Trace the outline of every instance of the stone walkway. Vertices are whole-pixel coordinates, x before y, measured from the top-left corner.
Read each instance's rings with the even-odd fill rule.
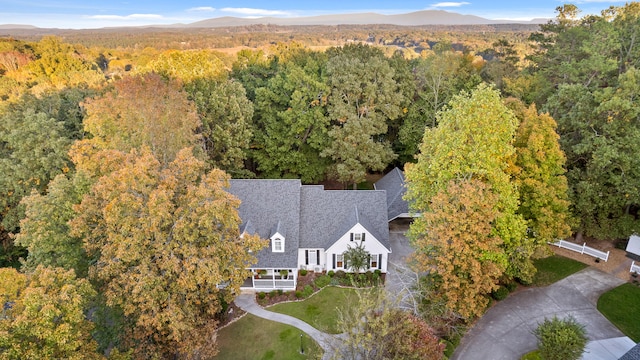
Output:
[[[322,332],[313,327],[307,323],[301,320],[288,315],[273,312],[266,310],[257,304],[255,300],[255,294],[251,293],[238,295],[235,300],[235,304],[240,308],[248,313],[259,317],[265,319],[289,325],[297,328],[304,332],[317,342],[324,352],[323,360],[331,359],[332,355],[339,344],[339,337]]]

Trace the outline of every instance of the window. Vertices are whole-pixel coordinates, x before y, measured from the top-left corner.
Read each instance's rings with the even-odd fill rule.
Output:
[[[365,233],[351,233],[350,240],[351,241],[364,241],[365,239]]]
[[[283,245],[283,240],[279,238],[275,238],[274,240],[273,238],[273,252],[284,252]]]
[[[342,254],[337,254],[336,257],[336,267],[339,268],[344,268],[344,255]]]
[[[373,254],[369,256],[370,260],[370,268],[378,268],[378,256],[379,255]]]

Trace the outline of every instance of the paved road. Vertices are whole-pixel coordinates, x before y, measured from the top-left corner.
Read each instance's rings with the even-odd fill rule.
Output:
[[[470,360],[479,359],[510,360],[519,359],[520,356],[537,348],[536,339],[532,332],[545,318],[572,316],[586,328],[588,339],[592,341],[621,337],[625,336],[603,316],[596,309],[597,300],[600,295],[610,289],[620,285],[624,282],[614,276],[593,268],[587,268],[549,286],[542,288],[532,288],[513,294],[490,309],[465,336],[453,355],[451,360]]]
[[[245,311],[261,318],[286,324],[293,326],[301,330],[307,334],[317,342],[324,352],[323,360],[327,360],[331,358],[336,348],[337,337],[320,331],[303,321],[288,315],[277,313],[266,310],[258,305],[255,300],[255,294],[250,293],[238,295],[234,302],[240,308]]]

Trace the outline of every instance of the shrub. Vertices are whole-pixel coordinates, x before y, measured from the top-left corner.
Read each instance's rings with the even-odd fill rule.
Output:
[[[303,269],[299,271],[299,275],[302,276],[306,276],[308,272],[306,269]]]
[[[258,294],[258,298],[261,299],[265,299],[266,295],[266,293],[264,292],[259,292]]]
[[[586,332],[583,325],[577,322],[575,318],[570,316],[562,320],[554,316],[552,320],[545,319],[533,333],[538,339],[538,347],[541,357],[546,360],[576,360],[580,359],[587,343]]]
[[[335,276],[335,272],[333,270],[329,270],[331,271],[328,271],[327,275],[332,278]]]
[[[346,274],[343,270],[337,270],[339,271],[335,272],[335,277],[338,278],[344,278]]]
[[[305,298],[313,294],[314,290],[310,285],[305,285],[302,291],[302,294],[304,298]]]
[[[277,289],[276,291],[278,295],[282,295],[283,294],[283,290],[281,289]]]
[[[275,297],[277,294],[277,292],[276,291],[272,291],[268,293],[268,297],[271,298]]]
[[[316,278],[314,282],[317,287],[322,288],[326,286],[330,283],[331,279],[331,277],[326,275],[324,275]]]
[[[509,294],[509,290],[504,286],[500,286],[500,287],[492,292],[491,295],[494,299],[499,301],[505,299]]]
[[[509,281],[504,285],[510,293],[516,290],[518,285],[515,281]]]
[[[374,272],[374,274],[378,276],[379,277],[381,277],[381,273],[382,274],[381,270],[377,269],[375,269]]]
[[[303,297],[302,291],[295,291],[295,297],[299,299]]]
[[[358,286],[366,286],[368,283],[366,274],[358,274],[357,277],[357,282]]]

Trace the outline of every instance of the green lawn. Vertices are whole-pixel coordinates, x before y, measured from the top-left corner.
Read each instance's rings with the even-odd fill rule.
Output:
[[[626,283],[605,293],[599,298],[597,306],[598,310],[625,334],[635,342],[640,342],[640,288],[634,284]]]
[[[321,359],[322,351],[316,343],[304,333],[303,338],[303,346],[305,354],[300,354],[300,337],[301,331],[291,326],[266,320],[247,314],[241,319],[219,331],[217,340],[220,352],[214,359],[227,360],[258,360],[281,359]]]
[[[304,321],[318,329],[325,332],[334,334],[338,333],[337,322],[338,314],[337,309],[350,302],[358,301],[356,290],[350,289],[327,286],[316,294],[304,301],[287,303],[277,304],[268,308],[269,311],[285,314],[295,317]]]
[[[537,272],[532,283],[533,286],[546,286],[558,281],[570,275],[587,267],[589,265],[561,256],[555,255],[546,258],[534,260],[534,264],[537,269]]]

